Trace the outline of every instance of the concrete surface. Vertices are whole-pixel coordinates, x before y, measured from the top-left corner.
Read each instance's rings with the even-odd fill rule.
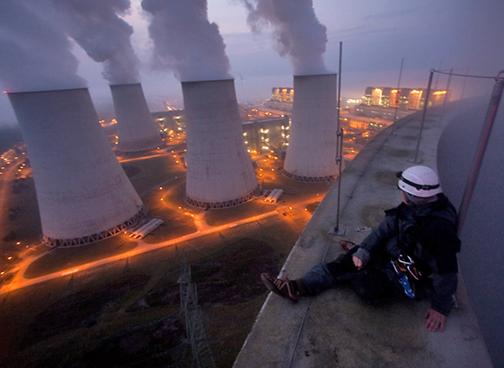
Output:
[[[424,327],[424,317],[429,302],[401,302],[379,307],[364,305],[349,289],[331,289],[315,298],[304,299],[295,305],[271,293],[267,298],[247,339],[234,364],[234,368],[257,367],[492,367],[492,365],[475,317],[468,303],[464,285],[461,281],[457,295],[460,307],[451,313],[445,333],[429,333]],[[399,194],[396,188],[396,172],[412,165],[419,123],[419,113],[401,120],[377,136],[344,171],[341,195],[342,201],[342,220],[345,230],[345,237],[358,242],[366,236],[368,231],[362,227],[376,226],[383,216],[383,210],[399,203]],[[327,234],[335,223],[337,190],[336,183],[326,196],[293,248],[280,273],[293,278],[300,277],[314,265],[324,260],[332,260],[342,251],[334,238]],[[423,164],[436,167],[436,148],[444,126],[431,114],[426,122],[419,156]]]
[[[480,175],[461,236],[463,245],[459,260],[471,303],[476,314],[490,354],[496,367],[504,367],[504,351],[503,347],[504,335],[504,279],[502,275],[504,260],[504,248],[501,243],[504,238],[504,228],[501,223],[504,216],[504,102],[501,102],[500,108],[481,169]],[[483,121],[488,105],[488,98],[468,102],[456,109],[456,113],[449,123],[440,140],[438,155],[438,163],[444,190],[455,203],[461,202],[466,179],[471,166],[474,153],[480,134]]]

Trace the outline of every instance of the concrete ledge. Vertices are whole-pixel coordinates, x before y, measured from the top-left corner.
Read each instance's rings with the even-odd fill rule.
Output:
[[[235,368],[256,367],[492,367],[476,321],[468,303],[464,286],[462,281],[458,291],[460,308],[450,315],[446,332],[442,334],[428,333],[424,327],[424,314],[428,306],[427,302],[400,302],[381,307],[373,307],[363,304],[351,291],[343,289],[331,290],[315,298],[305,299],[294,305],[272,294],[268,296],[247,339],[234,364]],[[365,228],[377,225],[383,215],[383,210],[395,205],[399,202],[395,173],[411,165],[414,154],[420,114],[415,114],[399,121],[376,137],[344,171],[341,194],[342,223],[346,231],[345,237],[358,242],[367,235]],[[300,277],[314,265],[323,261],[333,259],[343,251],[328,233],[335,223],[336,213],[337,183],[328,193],[293,248],[280,273],[293,278]],[[437,144],[444,125],[432,118],[425,123],[420,155],[422,163],[435,167]]]

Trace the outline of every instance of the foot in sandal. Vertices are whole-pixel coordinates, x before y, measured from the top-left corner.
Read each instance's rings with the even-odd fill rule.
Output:
[[[301,291],[299,286],[296,281],[285,278],[275,278],[267,273],[262,273],[260,276],[262,281],[267,289],[284,298],[288,299],[293,302],[297,302],[303,294]]]

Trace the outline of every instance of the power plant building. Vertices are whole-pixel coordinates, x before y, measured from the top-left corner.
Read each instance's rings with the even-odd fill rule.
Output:
[[[337,150],[336,97],[336,74],[322,74],[320,75],[302,75],[294,76],[294,88],[296,92],[294,96],[292,121],[290,129],[290,137],[284,165],[284,172],[297,180],[311,182],[331,180],[337,173],[336,154]]]
[[[294,99],[294,88],[290,87],[274,87],[272,90],[272,94],[271,101],[275,101],[289,103],[293,103]]]
[[[245,202],[252,198],[257,188],[257,182],[253,166],[242,139],[242,130],[233,79],[226,80],[182,82],[182,87],[187,125],[187,147],[186,162],[187,166],[186,195],[188,203],[195,206],[205,208],[222,208],[235,206]]]
[[[118,128],[119,141],[118,150],[124,153],[145,151],[159,147],[162,143],[159,129],[156,125],[149,111],[148,106],[140,83],[133,84],[110,85],[114,106],[118,121],[117,130]]]
[[[370,106],[379,106],[414,110],[418,110],[424,107],[426,90],[422,88],[399,88],[399,89],[391,87],[366,87],[363,99],[363,103]],[[429,106],[438,106],[442,105],[447,94],[447,90],[435,89],[437,90],[432,90],[429,99]]]
[[[33,172],[44,242],[50,246],[61,247],[78,246],[98,241],[118,234],[127,227],[137,224],[144,214],[142,202],[117,160],[98,122],[98,117],[86,88],[77,89],[31,92],[10,93],[9,97],[23,134]]]
[[[290,135],[290,126],[289,117],[284,115],[285,116],[271,118],[251,120],[242,122],[243,136],[243,140],[248,152],[251,152],[263,154],[268,154],[276,152],[283,152],[287,148]]]

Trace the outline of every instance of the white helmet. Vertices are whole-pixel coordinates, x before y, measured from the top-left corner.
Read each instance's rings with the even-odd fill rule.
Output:
[[[397,174],[399,179],[398,184],[399,189],[414,196],[422,198],[431,197],[443,192],[440,185],[439,178],[435,171],[428,167],[424,166],[413,166]]]

